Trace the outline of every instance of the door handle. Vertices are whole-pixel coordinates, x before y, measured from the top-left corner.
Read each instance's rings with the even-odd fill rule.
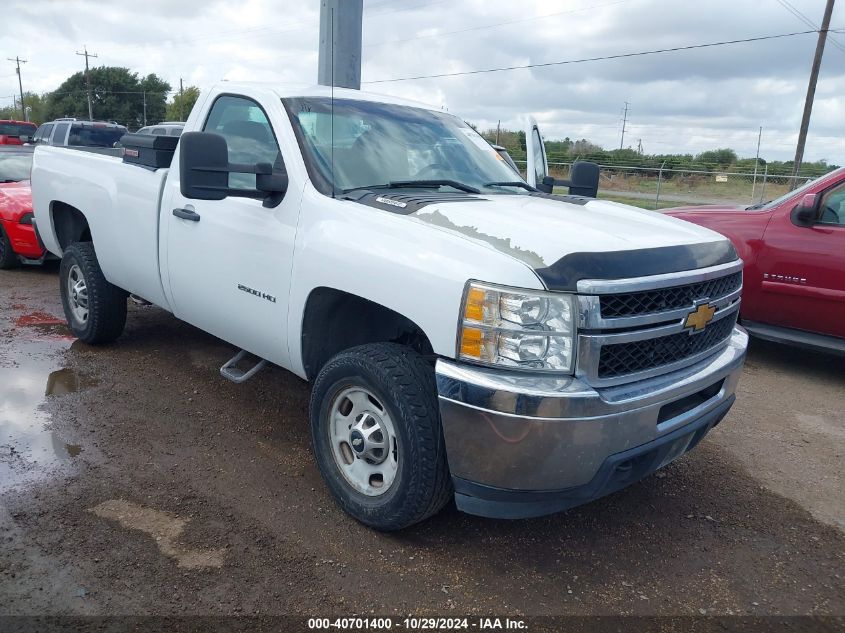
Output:
[[[187,220],[191,221],[196,222],[200,221],[201,216],[193,210],[182,208],[175,208],[172,212],[174,216]]]

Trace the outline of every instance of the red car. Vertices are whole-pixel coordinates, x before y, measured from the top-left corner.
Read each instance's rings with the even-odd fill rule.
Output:
[[[0,120],[0,145],[21,145],[30,140],[36,132],[37,126],[33,123],[21,121],[9,120]]]
[[[845,168],[840,168],[772,201],[746,208],[711,206],[675,208],[666,213],[718,231],[730,239],[745,263],[741,321],[751,334],[767,339],[845,353]]]
[[[0,269],[7,269],[17,266],[20,262],[29,263],[42,263],[47,254],[38,237],[33,223],[32,200],[29,180],[34,148],[29,146],[0,146]]]

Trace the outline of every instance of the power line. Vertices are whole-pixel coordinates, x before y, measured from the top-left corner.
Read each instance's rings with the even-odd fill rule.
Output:
[[[787,0],[776,0],[779,4],[805,24],[816,30],[819,30],[819,25],[814,22],[799,10]],[[845,52],[845,47],[832,37],[829,36],[830,43],[839,49],[840,51]]]
[[[183,47],[210,40],[214,42],[233,40],[245,37],[261,37],[299,31],[305,28],[318,26],[319,22],[310,20],[287,23],[281,27],[253,27],[245,29],[237,29],[219,32],[215,34],[207,34],[192,38],[168,38],[156,40],[149,40],[137,44],[115,45],[111,48],[123,50],[133,49],[168,44],[174,47]],[[436,0],[407,6],[394,7],[390,9],[373,13],[365,13],[366,18],[370,18],[413,10],[420,8],[452,1],[453,0]]]
[[[548,18],[571,14],[587,10],[595,9],[629,2],[632,0],[613,0],[615,1],[570,10],[507,21],[485,25],[469,27],[464,29],[457,30],[439,33],[429,34],[406,38],[390,40],[369,44],[364,44],[364,48],[376,47],[393,44],[399,44],[424,39],[435,39],[468,32],[483,30]]]
[[[625,53],[569,60],[484,69],[407,77],[378,79],[362,82],[367,84],[382,83],[472,75],[526,69],[557,66],[599,61],[646,56],[650,55],[737,44],[779,39],[819,32],[816,30],[803,31],[741,39],[674,47],[629,53]]]

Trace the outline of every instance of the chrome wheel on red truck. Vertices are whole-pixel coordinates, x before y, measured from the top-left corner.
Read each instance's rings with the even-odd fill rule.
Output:
[[[397,530],[427,518],[441,509],[452,495],[440,420],[433,367],[411,349],[398,344],[380,343],[353,348],[337,355],[322,368],[314,384],[310,405],[313,447],[320,471],[339,505],[348,513],[363,523],[380,530]]]

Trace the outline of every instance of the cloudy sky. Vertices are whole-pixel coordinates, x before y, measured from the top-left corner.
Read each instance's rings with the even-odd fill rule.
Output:
[[[608,148],[619,146],[623,103],[631,103],[625,146],[641,140],[646,153],[692,152],[727,146],[735,148],[741,156],[755,156],[758,127],[763,126],[762,156],[773,160],[793,157],[816,34],[664,54],[456,77],[365,84],[378,80],[586,58],[804,31],[809,27],[777,0],[524,0],[517,2],[492,2],[488,0],[364,0],[363,88],[411,98],[447,108],[482,127],[518,127],[521,114],[534,113],[547,138],[585,137]],[[0,38],[0,104],[10,104],[18,86],[13,64],[4,59],[18,55],[30,61],[22,69],[25,90],[48,91],[84,66],[83,58],[73,54],[84,46],[99,55],[96,64],[125,66],[141,74],[156,73],[178,87],[179,78],[205,89],[221,79],[300,83],[316,82],[319,0],[146,0],[142,2],[5,0]],[[818,86],[805,159],[845,163],[845,0],[840,0],[831,21],[839,47],[828,42]],[[792,5],[816,24],[820,23],[825,0],[790,0]]]

